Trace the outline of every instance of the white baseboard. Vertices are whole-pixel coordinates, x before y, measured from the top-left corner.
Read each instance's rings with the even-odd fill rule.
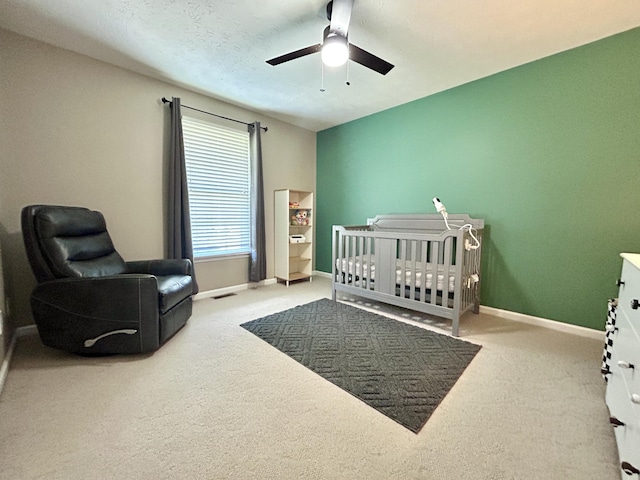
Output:
[[[37,327],[34,325],[27,325],[29,326],[18,327],[15,331],[13,335],[7,352],[0,368],[0,396],[4,387],[9,368],[10,363],[16,343],[17,343],[17,338],[23,336],[34,333],[37,333]]]
[[[218,289],[211,290],[200,292],[194,296],[194,302],[205,298],[210,298],[216,296],[226,295],[232,293],[258,287],[263,286],[269,285],[277,283],[277,279],[271,278],[255,283],[248,283],[225,287]]]
[[[514,312],[480,305],[480,312],[506,319],[530,324],[568,333],[596,339],[604,341],[605,336],[605,332],[571,324],[561,322]]]

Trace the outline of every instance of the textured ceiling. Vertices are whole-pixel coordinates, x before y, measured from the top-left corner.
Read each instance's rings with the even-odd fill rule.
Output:
[[[356,45],[396,65],[386,77],[349,61],[349,87],[346,83],[348,68],[324,69],[324,81],[319,53],[273,67],[264,60],[320,42],[326,24],[326,0],[0,0],[0,27],[211,96],[316,131],[402,104],[494,73],[640,26],[640,0],[447,0],[355,0],[348,39]]]

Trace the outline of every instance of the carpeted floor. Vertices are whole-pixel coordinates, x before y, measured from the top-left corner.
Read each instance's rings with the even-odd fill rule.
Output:
[[[325,299],[316,301],[245,323],[241,326],[321,376],[415,433],[419,431],[474,357],[481,347],[452,337],[436,333],[351,306]]]
[[[483,347],[417,435],[408,430],[241,328],[240,324],[332,295],[329,278],[315,277],[313,281],[287,286],[274,284],[216,300],[207,297],[194,303],[194,316],[174,338],[153,354],[94,358],[78,357],[44,347],[35,334],[19,338],[0,400],[0,480],[166,480],[183,479],[206,480],[440,480],[453,478],[465,480],[566,479],[621,480],[617,452],[604,396],[605,384],[600,373],[603,341],[498,318],[487,314],[465,314],[461,320],[461,339]],[[364,300],[342,298],[344,302],[427,329],[448,332],[450,321],[432,321],[423,315]]]

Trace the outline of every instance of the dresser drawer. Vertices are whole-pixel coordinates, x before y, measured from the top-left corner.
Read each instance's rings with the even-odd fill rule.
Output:
[[[624,401],[631,401],[632,395],[637,395],[636,400],[640,401],[640,339],[638,339],[632,326],[625,312],[619,309],[617,313],[616,325],[617,330],[613,338],[613,348],[610,366],[611,378],[614,378],[615,393],[613,392],[607,395],[624,395]],[[632,402],[634,412],[640,419],[640,404]]]
[[[621,466],[626,463],[640,470],[640,417],[637,416],[635,406],[629,397],[624,377],[625,372],[616,367],[612,369],[612,373],[607,386],[607,404],[609,408],[611,420],[618,448],[619,464]],[[630,477],[623,475],[622,478],[633,478],[640,479],[640,476]]]
[[[623,479],[629,478],[634,479],[640,478],[637,474],[633,475],[634,469],[640,470],[640,426],[635,426],[625,425],[615,428],[615,435],[618,448],[621,470],[623,465],[629,466],[622,476]]]

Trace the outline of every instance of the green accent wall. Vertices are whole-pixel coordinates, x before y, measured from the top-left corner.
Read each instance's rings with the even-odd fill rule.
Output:
[[[482,298],[483,305],[603,330],[607,309],[607,299],[617,296],[615,284],[621,270],[620,252],[640,252],[640,27],[629,31],[317,133],[316,269],[331,272],[331,226],[335,224],[362,224],[377,214],[402,213],[436,213],[430,199],[439,197],[450,213],[466,213],[485,220]]]

